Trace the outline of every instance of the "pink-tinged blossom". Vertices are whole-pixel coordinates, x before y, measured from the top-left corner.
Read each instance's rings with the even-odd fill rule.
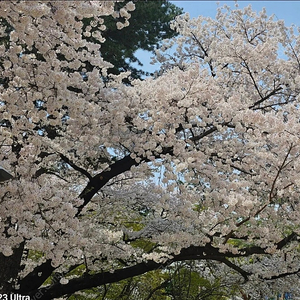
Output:
[[[299,262],[300,191],[299,104],[299,61],[300,39],[297,32],[289,31],[282,22],[268,17],[264,10],[258,15],[248,7],[242,10],[218,9],[216,19],[201,17],[192,20],[187,14],[177,17],[171,25],[179,34],[174,40],[165,42],[157,52],[156,59],[163,64],[159,76],[142,81],[134,80],[130,86],[123,86],[122,81],[129,73],[111,77],[109,82],[102,81],[111,65],[99,56],[104,39],[102,33],[106,28],[102,17],[109,15],[125,19],[115,24],[119,29],[130,25],[130,12],[136,7],[131,1],[116,13],[112,1],[62,1],[29,3],[0,1],[0,17],[8,22],[0,25],[0,37],[7,37],[7,43],[0,46],[0,78],[6,78],[6,83],[0,85],[1,113],[0,162],[13,175],[12,179],[1,184],[0,229],[0,252],[6,257],[13,255],[13,249],[25,250],[19,261],[26,266],[13,280],[22,282],[39,265],[49,261],[55,272],[66,273],[72,266],[81,265],[91,274],[120,271],[122,261],[128,267],[142,262],[164,264],[179,260],[193,259],[204,265],[208,259],[211,265],[216,261],[224,263],[214,265],[214,274],[239,283],[245,278],[244,289],[254,295],[262,286],[266,292],[272,286],[299,286],[297,276],[279,277],[289,271],[296,273]],[[68,286],[74,278],[62,277],[59,284]],[[278,48],[286,51],[285,58],[279,57]],[[143,243],[154,245],[148,249]],[[209,279],[211,275],[203,271]]]

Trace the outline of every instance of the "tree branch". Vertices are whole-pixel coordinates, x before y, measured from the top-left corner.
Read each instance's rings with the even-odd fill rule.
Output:
[[[78,278],[70,279],[67,284],[62,284],[57,281],[53,284],[39,289],[31,290],[23,288],[20,292],[34,298],[37,294],[41,300],[52,300],[50,299],[61,297],[68,294],[72,294],[78,291],[120,281],[125,279],[144,274],[145,273],[156,269],[163,268],[172,263],[177,261],[198,260],[211,260],[218,261],[223,263],[243,276],[246,281],[251,274],[228,260],[228,258],[247,257],[256,254],[268,255],[266,246],[265,248],[255,246],[242,249],[237,253],[227,252],[222,252],[209,243],[204,246],[192,246],[182,249],[178,255],[174,255],[172,259],[169,259],[162,263],[158,263],[151,260],[146,262],[140,263],[133,266],[118,269],[113,272],[105,272],[94,274],[85,274]],[[279,250],[295,238],[296,234],[293,233],[276,244]],[[284,273],[281,275],[277,275],[278,278],[297,273],[298,272]],[[25,281],[21,283],[25,286]],[[28,277],[26,283],[27,283],[29,279]],[[34,285],[32,282],[31,287]]]
[[[34,299],[35,296],[38,295],[40,300],[51,300],[62,296],[68,294],[73,294],[74,292],[99,286],[109,283],[112,283],[120,281],[124,279],[133,277],[159,268],[168,264],[168,263],[163,264],[157,263],[153,261],[149,261],[149,262],[137,264],[137,265],[117,270],[112,273],[108,272],[99,273],[91,275],[85,275],[79,278],[72,279],[66,284],[62,284],[58,282],[50,286],[35,290],[27,294]]]
[[[275,177],[272,183],[271,189],[269,195],[269,201],[260,208],[254,215],[254,217],[258,216],[268,205],[272,203],[274,198],[276,195],[274,192],[277,180],[278,180],[279,176],[284,168],[290,163],[288,161],[287,163],[288,156],[289,156],[292,149],[294,147],[292,143],[288,150],[281,165],[279,167]],[[250,216],[247,217],[234,225],[238,228],[250,220]],[[227,243],[227,242],[232,236],[235,231],[236,230],[231,230],[225,237],[223,244]]]
[[[74,170],[79,171],[79,172],[87,177],[91,180],[92,178],[92,176],[84,169],[78,166],[74,163],[67,157],[64,155],[60,153],[59,153],[62,160],[71,166]]]
[[[276,88],[268,94],[266,96],[262,97],[261,98],[261,99],[257,101],[252,105],[248,108],[251,109],[256,108],[254,107],[260,104],[270,98],[271,96],[276,95],[277,92],[283,89],[281,88],[283,87],[278,87]]]
[[[82,209],[90,202],[93,197],[108,181],[117,176],[127,171],[129,171],[132,166],[137,166],[144,162],[149,162],[149,159],[146,157],[140,157],[141,161],[139,163],[129,155],[128,155],[123,158],[117,161],[111,165],[105,170],[91,178],[87,185],[78,197],[84,200],[83,204],[79,208],[78,206],[78,211],[76,215],[77,217],[81,213]],[[159,158],[163,155],[168,154],[173,155],[173,147],[164,147],[161,153],[153,153],[154,158]]]
[[[80,214],[83,208],[89,203],[92,198],[110,179],[127,171],[133,166],[140,165],[129,155],[128,155],[112,164],[109,168],[105,170],[91,178],[87,185],[78,197],[84,200],[83,204],[79,207],[76,216]]]
[[[264,280],[273,280],[281,278],[292,275],[295,275],[299,273],[300,271],[300,267],[299,269],[295,271],[282,273],[278,275],[270,276],[272,277],[268,278],[263,277]]]
[[[236,271],[242,275],[246,283],[247,280],[248,282],[248,277],[252,274],[248,272],[247,272],[238,266],[234,264],[224,257],[225,258],[220,259],[220,261],[227,265],[230,268]]]
[[[20,286],[19,293],[25,294],[25,295],[29,293],[30,291],[38,289],[52,273],[55,269],[51,264],[51,260],[50,259],[38,266],[32,271],[27,275],[19,282]]]

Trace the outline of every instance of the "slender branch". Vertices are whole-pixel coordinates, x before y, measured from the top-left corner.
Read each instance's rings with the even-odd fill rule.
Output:
[[[196,136],[190,138],[190,140],[194,142],[199,140],[203,138],[216,131],[217,129],[216,125],[215,127],[214,125],[213,127]]]
[[[293,47],[291,42],[288,43],[291,48],[294,55],[298,64],[299,69],[300,71],[300,61],[298,56],[294,48],[295,47]]]
[[[265,280],[273,280],[286,277],[286,276],[295,275],[300,273],[300,267],[298,270],[290,272],[280,273],[282,274],[272,276],[268,278],[263,277],[262,279]]]
[[[277,179],[278,179],[281,172],[286,166],[286,165],[290,163],[291,161],[286,164],[286,162],[291,151],[293,147],[293,145],[292,143],[282,163],[277,172],[276,176],[273,181],[271,188],[271,190],[269,194],[269,203],[271,203],[273,198],[275,197],[274,192],[275,187]]]
[[[271,204],[276,194],[274,194],[274,192],[275,186],[280,174],[285,167],[290,163],[290,160],[287,164],[286,162],[291,151],[294,146],[292,143],[287,152],[282,163],[278,169],[277,173],[272,183],[271,189],[269,195],[269,201],[260,208],[254,215],[254,217],[258,216],[269,204]],[[236,230],[231,230],[225,237],[223,244],[226,244],[227,242],[232,236],[235,231]],[[235,225],[237,228],[241,226],[245,223],[250,220],[250,216],[237,223]]]
[[[193,32],[191,32],[192,35],[194,39],[199,46],[200,48],[203,52],[205,57],[209,57],[208,53],[204,48],[203,46],[197,38]],[[212,59],[210,59],[208,63],[211,73],[211,74],[214,78],[216,75],[212,65]]]
[[[296,99],[293,99],[289,101],[287,100],[283,102],[274,103],[260,107],[256,107],[255,109],[252,105],[253,110],[263,110],[267,108],[271,108],[281,105],[289,104],[290,103],[296,101]]]
[[[194,142],[199,140],[203,138],[216,131],[217,131],[217,127],[216,126],[212,126],[211,128],[196,136],[190,138],[190,140]],[[223,126],[227,126],[231,128],[234,128],[234,126],[229,124],[231,123],[229,122],[224,122],[219,125]]]
[[[242,59],[244,63],[245,68],[246,68],[251,79],[254,85],[254,86],[258,93],[260,97],[260,98],[264,98],[263,97],[254,78],[250,69],[245,59],[242,58]]]
[[[248,278],[251,274],[251,273],[244,270],[238,266],[234,264],[224,257],[225,258],[220,259],[220,261],[227,265],[230,268],[236,271],[242,275],[246,283],[247,280],[248,282]]]
[[[283,87],[278,87],[276,88],[268,94],[266,96],[262,97],[261,98],[261,99],[257,101],[252,105],[248,108],[251,109],[256,108],[254,107],[260,104],[270,98],[271,96],[276,95],[277,92],[283,89],[281,88]]]
[[[78,166],[67,157],[61,153],[60,152],[60,156],[62,160],[71,166],[74,170],[79,171],[79,172],[87,177],[91,180],[92,178],[92,176],[84,169]]]

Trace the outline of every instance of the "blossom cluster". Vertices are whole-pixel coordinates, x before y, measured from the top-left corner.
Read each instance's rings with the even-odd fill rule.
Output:
[[[296,271],[293,262],[299,262],[298,243],[289,236],[298,237],[300,225],[300,202],[299,88],[300,78],[299,67],[300,39],[298,34],[287,29],[283,23],[267,16],[264,10],[258,15],[248,7],[243,10],[219,9],[215,20],[203,17],[191,20],[188,15],[178,16],[172,25],[179,34],[174,41],[166,41],[155,57],[163,64],[159,77],[132,81],[130,86],[122,85],[122,74],[107,82],[102,80],[111,64],[100,57],[104,29],[103,16],[111,15],[126,22],[115,24],[119,28],[127,26],[134,4],[129,2],[116,13],[112,1],[73,1],[0,2],[0,54],[0,108],[1,118],[0,157],[4,167],[12,172],[14,179],[1,184],[0,231],[0,252],[7,256],[13,255],[13,249],[24,243],[30,255],[21,257],[25,268],[19,275],[19,279],[27,275],[40,263],[49,260],[56,270],[65,271],[72,266],[83,264],[89,272],[114,271],[123,260],[128,266],[151,260],[160,263],[180,257],[184,249],[203,249],[195,257],[204,258],[209,245],[221,257],[230,257],[238,270],[243,267],[253,275],[248,283],[249,291],[262,278],[275,278],[280,272],[268,261],[269,257],[281,258],[277,264],[283,272]],[[264,260],[260,260],[248,250],[253,246],[260,250]],[[285,57],[279,57],[278,48],[285,49]],[[174,43],[178,46],[174,54],[169,55]],[[62,278],[61,282],[66,284],[69,278]],[[38,260],[34,254],[42,253]],[[91,199],[86,196],[93,191]]]

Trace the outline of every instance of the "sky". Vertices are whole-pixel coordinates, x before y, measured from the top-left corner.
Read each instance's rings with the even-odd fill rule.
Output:
[[[240,8],[242,8],[251,4],[252,8],[256,11],[260,11],[264,7],[266,8],[268,16],[274,14],[278,17],[276,18],[285,20],[286,24],[289,25],[293,24],[300,26],[300,20],[299,16],[300,10],[300,1],[247,1],[237,1]],[[199,15],[214,17],[215,16],[217,7],[226,4],[234,8],[235,1],[223,1],[216,2],[218,1],[169,1],[179,7],[183,8],[185,12],[189,12],[191,17],[196,17]]]
[[[290,26],[293,24],[300,27],[300,1],[257,1],[248,1],[244,0],[242,1],[237,1],[239,8],[242,8],[251,4],[253,10],[257,11],[261,11],[263,7],[265,7],[268,15],[275,15],[279,19],[283,19],[286,25]],[[234,8],[235,3],[236,1],[203,1],[196,0],[192,1],[169,1],[179,7],[183,8],[185,12],[189,12],[191,19],[200,15],[212,17],[214,18],[217,11],[217,7],[226,4]],[[150,64],[150,57],[153,56],[152,54],[144,51],[138,51],[137,54],[138,57],[144,65],[143,69],[148,71],[153,72],[158,69],[158,66],[154,66]]]

